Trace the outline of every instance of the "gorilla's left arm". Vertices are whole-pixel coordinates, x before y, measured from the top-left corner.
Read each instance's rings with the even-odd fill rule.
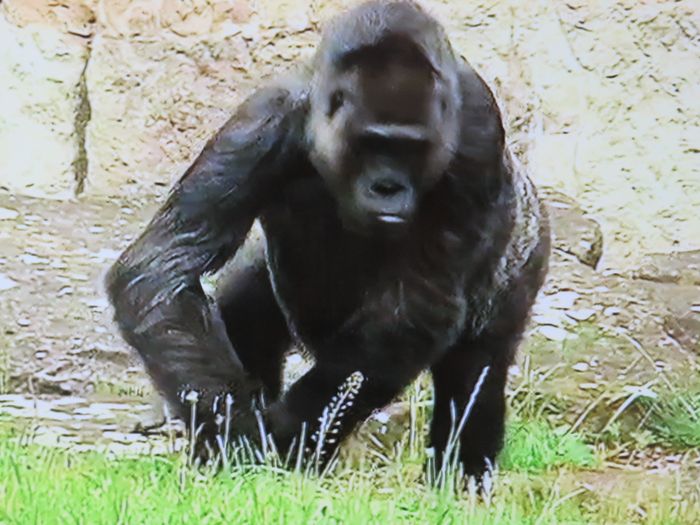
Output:
[[[116,320],[124,337],[140,354],[157,387],[181,416],[186,416],[188,408],[182,397],[183,390],[196,390],[200,398],[198,411],[204,422],[210,419],[214,398],[225,393],[233,393],[239,406],[249,406],[249,397],[256,386],[248,379],[230,342],[215,304],[205,296],[200,283],[201,275],[218,269],[235,253],[247,234],[255,218],[284,182],[283,177],[292,170],[302,137],[305,114],[303,97],[282,87],[260,89],[244,103],[233,117],[205,147],[194,163],[175,186],[170,196],[141,236],[128,248],[111,269],[107,277],[108,294],[115,309]]]

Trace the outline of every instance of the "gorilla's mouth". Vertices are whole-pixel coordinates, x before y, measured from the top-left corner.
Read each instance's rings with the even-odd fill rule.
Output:
[[[389,224],[403,224],[407,221],[405,218],[399,215],[393,214],[381,214],[376,217],[381,222]]]

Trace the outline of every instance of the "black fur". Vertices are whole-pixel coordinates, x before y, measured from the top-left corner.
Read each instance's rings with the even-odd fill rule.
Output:
[[[371,2],[342,16],[326,30],[313,66],[253,94],[201,152],[139,239],[128,248],[111,270],[106,283],[124,339],[137,349],[156,385],[182,417],[191,409],[181,393],[194,389],[199,394],[198,419],[205,424],[203,439],[215,432],[215,414],[221,412],[221,396],[230,392],[234,399],[233,433],[256,440],[258,433],[252,405],[262,390],[268,402],[262,413],[267,429],[284,452],[305,421],[312,432],[323,410],[342,383],[357,370],[365,380],[341,422],[341,438],[373,410],[389,402],[424,369],[433,371],[436,403],[430,438],[440,458],[451,426],[450,403],[461,413],[484,366],[491,368],[461,438],[460,458],[468,474],[480,474],[501,448],[505,410],[504,384],[532,303],[544,277],[549,249],[546,219],[528,178],[516,168],[506,148],[500,114],[491,92],[472,68],[454,55],[441,27],[412,2]],[[257,217],[264,228],[267,249],[231,275],[217,301],[206,298],[199,281],[204,273],[216,271],[234,255]],[[280,397],[280,377],[284,351],[295,341],[302,343],[316,359],[315,367]]]

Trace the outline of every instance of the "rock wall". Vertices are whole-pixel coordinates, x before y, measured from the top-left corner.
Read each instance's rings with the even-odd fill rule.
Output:
[[[79,109],[81,105],[81,86],[89,49],[88,41],[79,34],[84,27],[75,15],[66,16],[61,9],[45,9],[41,16],[30,4],[39,2],[21,1],[0,3],[0,185],[21,193],[43,196],[69,196],[75,192],[81,155],[77,133]],[[76,2],[76,11],[81,6]]]
[[[57,197],[79,194],[104,197],[160,194],[179,176],[204,143],[260,78],[285,69],[294,60],[312,54],[321,22],[343,5],[343,1],[205,0],[3,0],[0,7],[0,185],[16,193]],[[477,2],[425,0],[424,5],[445,23],[456,47],[500,92],[513,142],[536,180],[573,196],[600,221],[606,242],[603,266],[626,266],[644,253],[698,248],[700,225],[700,172],[697,146],[692,139],[700,123],[700,53],[697,3],[690,0],[640,3],[635,1]]]

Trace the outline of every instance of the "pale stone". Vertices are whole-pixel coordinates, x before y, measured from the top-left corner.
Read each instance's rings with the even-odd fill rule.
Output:
[[[8,220],[16,218],[19,215],[17,211],[12,209],[4,208],[0,208],[0,220]]]
[[[603,313],[606,316],[613,316],[618,315],[624,311],[620,308],[611,306],[606,308],[605,309]]]
[[[87,74],[88,87],[93,117],[87,128],[87,150],[90,173],[85,190],[91,194],[142,194],[144,190],[154,193],[163,191],[154,185],[169,186],[179,177],[213,133],[229,118],[233,110],[247,92],[240,71],[249,68],[251,59],[242,38],[237,36],[213,37],[180,37],[168,33],[156,39],[128,40],[99,35],[95,40]]]
[[[37,196],[64,197],[72,195],[77,184],[74,163],[78,154],[78,144],[74,126],[80,101],[79,88],[87,54],[87,43],[82,39],[39,24],[30,24],[21,28],[10,23],[0,10],[0,98],[2,105],[0,116],[0,185],[16,192]]]
[[[581,296],[579,293],[572,291],[563,291],[548,295],[544,295],[540,302],[550,308],[568,310],[566,309],[572,308],[577,299]]]
[[[573,338],[573,334],[572,334],[561,328],[550,326],[545,325],[538,327],[537,331],[546,338],[552,341],[561,342],[568,338]]]
[[[18,286],[18,283],[6,275],[4,274],[0,274],[0,291],[4,291],[12,289]]]
[[[566,312],[566,315],[577,321],[587,321],[596,314],[596,310],[589,308],[584,309],[576,310],[570,310]]]

